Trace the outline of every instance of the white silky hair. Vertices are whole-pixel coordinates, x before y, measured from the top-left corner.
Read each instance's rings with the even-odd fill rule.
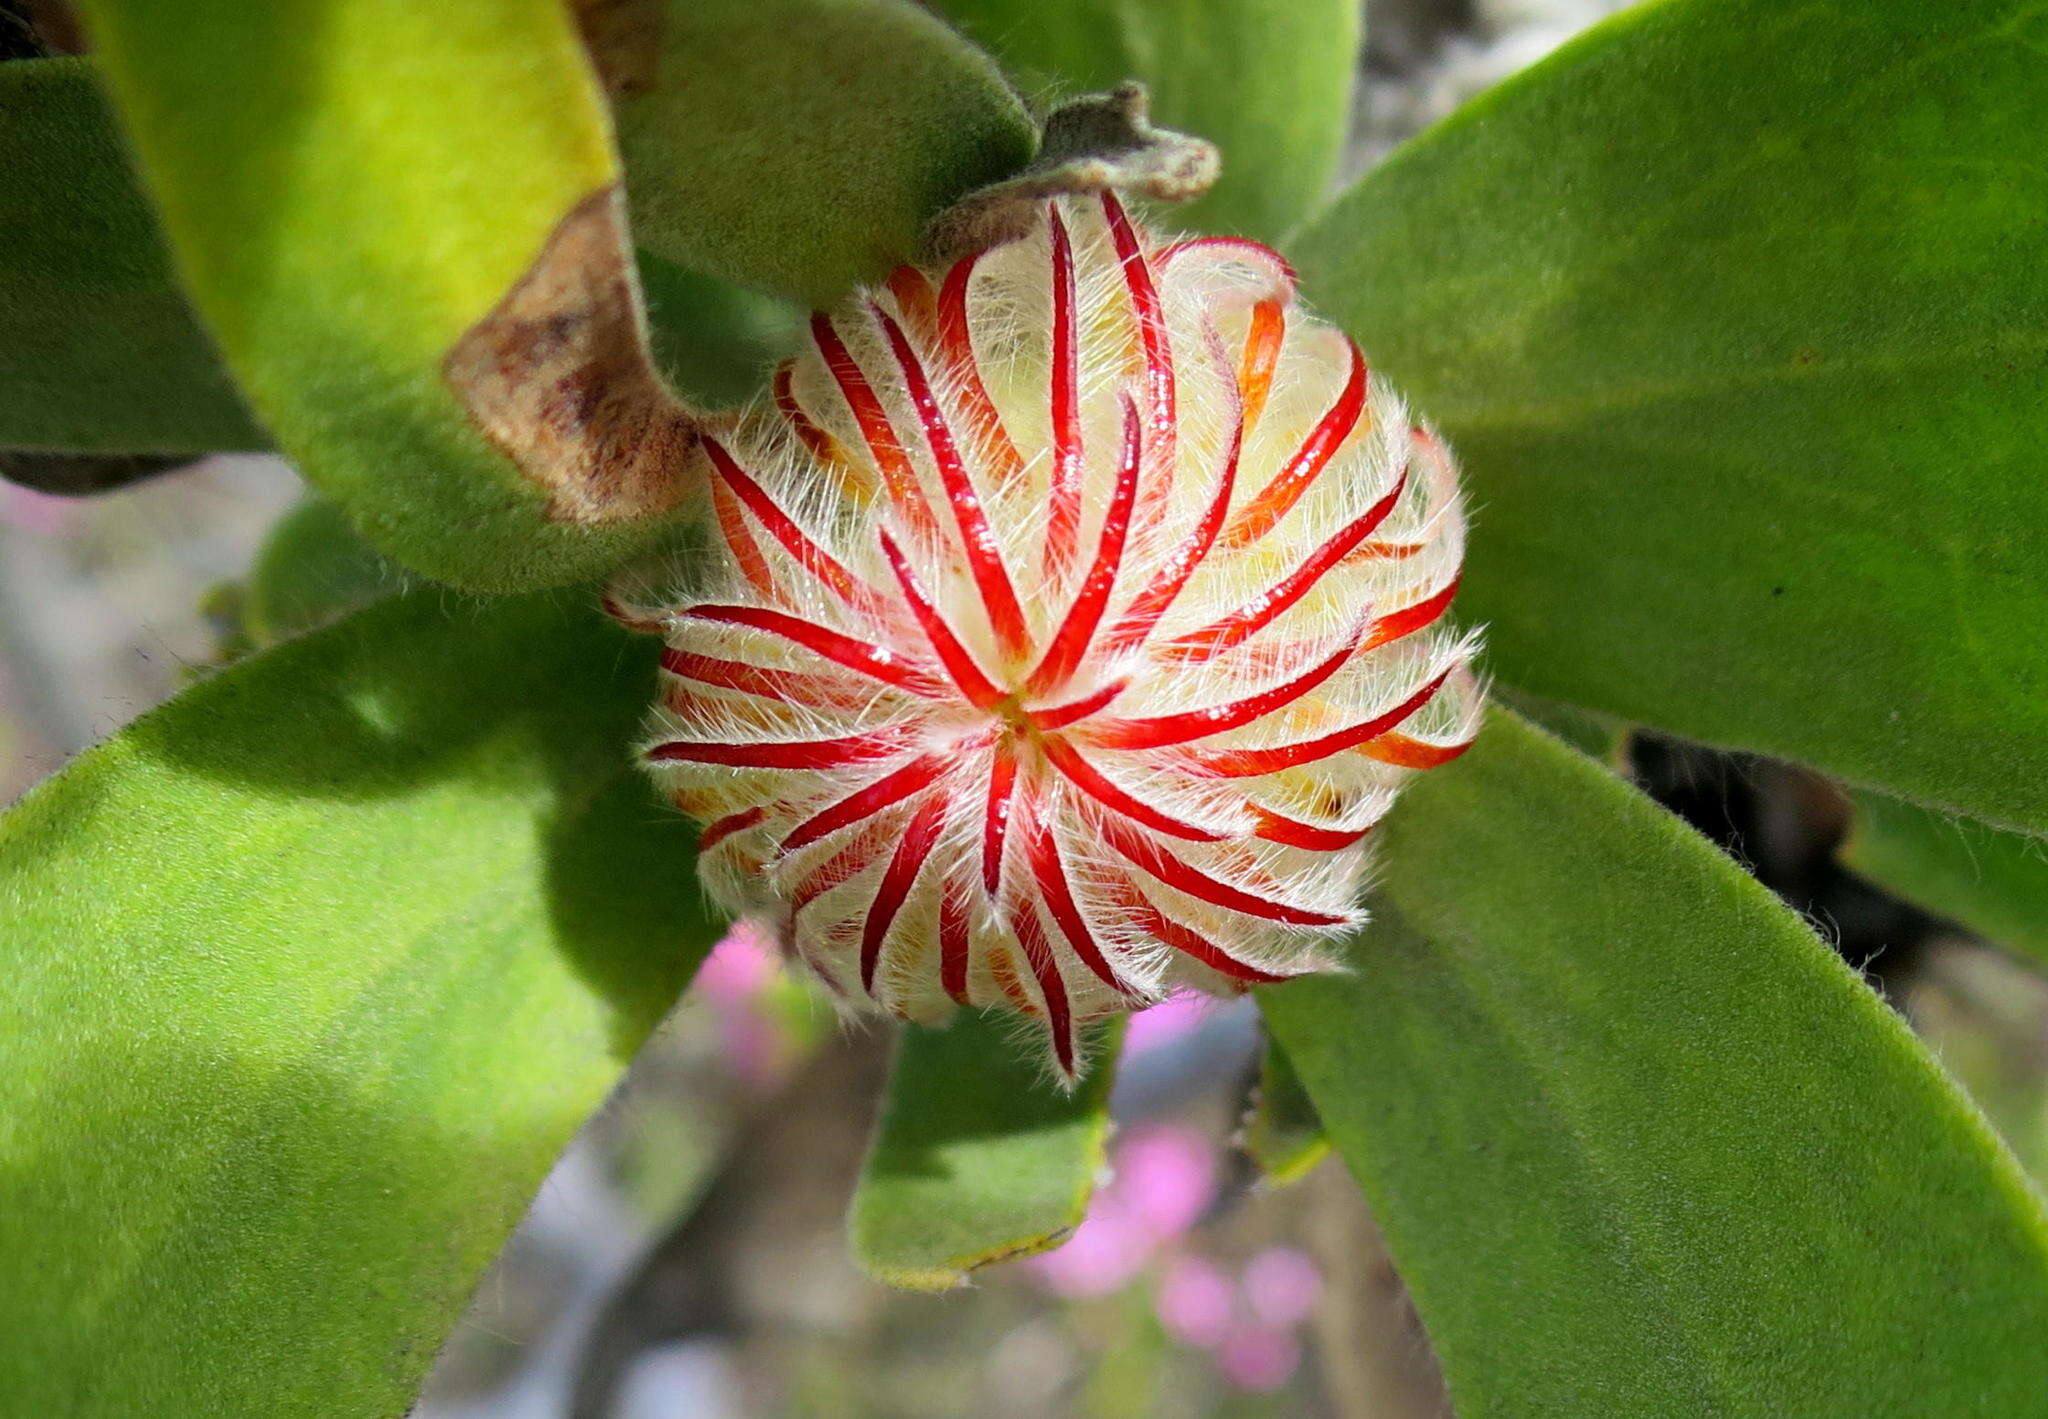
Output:
[[[1091,649],[1065,686],[1026,710],[1128,683],[1110,704],[1067,736],[1100,778],[1145,810],[1219,839],[1200,842],[1125,818],[1047,760],[1029,733],[1017,739],[1019,799],[1035,801],[1084,934],[1118,983],[1102,981],[1055,913],[1017,807],[1003,847],[1001,896],[982,889],[984,822],[1003,710],[864,677],[784,635],[688,614],[703,604],[779,612],[930,668],[935,659],[882,550],[885,531],[974,662],[1015,701],[1094,559],[1117,484],[1127,402],[1147,424],[1146,368],[1130,282],[1103,202],[1069,197],[1055,204],[1071,240],[1082,460],[1081,513],[1070,566],[1053,576],[1045,552],[1054,476],[1052,223],[979,257],[965,292],[975,369],[1001,428],[977,419],[970,369],[950,357],[927,305],[880,288],[861,292],[831,315],[829,325],[878,402],[943,538],[920,537],[890,493],[872,436],[816,343],[787,372],[793,402],[837,452],[823,459],[771,401],[757,402],[720,439],[733,461],[814,544],[875,596],[847,598],[781,540],[714,470],[705,515],[744,526],[752,568],[721,533],[666,588],[633,592],[674,652],[808,678],[805,692],[780,698],[669,673],[645,745],[770,746],[875,735],[890,751],[825,768],[753,767],[656,757],[649,768],[683,811],[730,829],[700,857],[706,889],[729,911],[765,914],[844,1003],[937,1024],[958,1006],[942,982],[941,917],[949,891],[965,912],[964,1002],[1013,1010],[1044,1025],[1062,994],[1073,1025],[1187,988],[1241,991],[1248,973],[1281,976],[1334,968],[1370,872],[1368,838],[1325,852],[1256,834],[1273,813],[1339,835],[1370,830],[1416,770],[1355,745],[1265,774],[1224,769],[1396,713],[1437,680],[1441,688],[1392,728],[1425,750],[1463,745],[1478,729],[1477,637],[1436,620],[1378,645],[1359,644],[1380,623],[1451,589],[1463,560],[1466,517],[1450,453],[1377,373],[1367,375],[1362,412],[1303,492],[1260,537],[1231,538],[1235,518],[1288,471],[1352,379],[1351,346],[1293,300],[1291,272],[1251,243],[1173,243],[1133,226],[1149,257],[1174,385],[1172,460],[1148,427],[1138,509]],[[922,364],[1021,609],[1031,652],[1007,651],[954,528],[956,508],[883,323],[893,320]],[[1285,327],[1261,409],[1242,433],[1225,531],[1145,636],[1113,651],[1111,630],[1203,527],[1247,408],[1239,367],[1259,301],[1284,303]],[[1089,742],[1087,724],[1190,715],[1284,686],[1355,645],[1315,688],[1248,722],[1165,747],[1125,749]],[[1398,488],[1366,551],[1344,557],[1267,624],[1204,657],[1186,646],[1259,599]],[[952,755],[934,783],[812,842],[786,844],[798,826],[932,753]],[[862,985],[862,940],[891,875],[913,874],[881,941],[871,993]],[[914,865],[895,861],[929,796],[940,802],[935,838]],[[1139,864],[1106,824],[1116,823],[1187,873],[1173,882]],[[1016,927],[1019,911],[1035,912],[1054,976],[1044,984]],[[1302,924],[1218,903],[1229,891],[1284,906]],[[1185,938],[1208,942],[1235,972],[1196,960]],[[1186,935],[1156,932],[1132,892]]]

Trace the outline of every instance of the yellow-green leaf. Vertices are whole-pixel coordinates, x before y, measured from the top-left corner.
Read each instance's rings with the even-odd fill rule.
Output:
[[[1290,1057],[1278,1041],[1268,1037],[1262,1052],[1251,1110],[1244,1124],[1244,1149],[1268,1180],[1283,1185],[1303,1178],[1328,1155],[1331,1146],[1326,1129]]]
[[[10,1414],[115,1419],[144,1415],[395,1419],[560,1147],[602,1099],[718,932],[696,899],[689,828],[659,806],[629,762],[628,747],[653,686],[653,645],[618,632],[585,604],[516,598],[477,608],[433,590],[395,599],[221,671],[84,756],[0,821],[0,1328],[0,1407]]]
[[[619,181],[605,104],[566,8],[556,0],[474,0],[450,6],[403,0],[280,0],[250,7],[235,0],[85,0],[83,7],[123,127],[159,210],[184,283],[253,406],[306,476],[342,504],[379,549],[416,571],[475,588],[504,590],[585,579],[646,542],[674,493],[643,449],[597,446],[624,404],[656,387],[629,384],[634,313],[630,259],[605,194]],[[532,328],[507,332],[483,323],[529,280],[559,283],[561,345],[538,339],[550,322],[518,308]],[[597,372],[610,407],[594,420],[578,394]]]

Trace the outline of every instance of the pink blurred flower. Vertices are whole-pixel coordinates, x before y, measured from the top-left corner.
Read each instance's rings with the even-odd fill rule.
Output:
[[[738,1076],[751,1088],[764,1088],[778,1080],[791,1062],[793,1043],[785,1026],[776,1017],[766,997],[781,971],[775,948],[766,931],[756,923],[744,921],[737,923],[705,959],[694,980],[693,990],[708,1006],[715,1020],[722,1055]]]
[[[1186,1347],[1212,1350],[1217,1368],[1229,1383],[1244,1390],[1267,1391],[1283,1385],[1299,1364],[1301,1348],[1293,1333],[1312,1313],[1321,1292],[1320,1274],[1311,1259],[1296,1249],[1276,1246],[1256,1254],[1235,1283],[1226,1271],[1209,1259],[1191,1255],[1176,1259],[1162,1275],[1155,1301],[1156,1313],[1166,1332]]]
[[[1301,1344],[1289,1331],[1269,1327],[1251,1325],[1239,1328],[1224,1340],[1216,1353],[1216,1366],[1228,1382],[1245,1391],[1265,1392],[1281,1388],[1293,1374],[1301,1359]]]
[[[1162,1329],[1180,1345],[1210,1352],[1220,1374],[1233,1388],[1265,1393],[1284,1386],[1299,1366],[1303,1349],[1295,1333],[1317,1307],[1323,1285],[1312,1258],[1294,1247],[1272,1246],[1255,1254],[1237,1277],[1209,1257],[1179,1250],[1180,1243],[1214,1200],[1219,1180],[1217,1151],[1201,1133],[1180,1126],[1154,1125],[1132,1130],[1112,1148],[1113,1176],[1095,1195],[1086,1219],[1065,1245],[1024,1265],[1048,1289],[1070,1298],[1098,1297],[1124,1288],[1150,1267],[1159,1267],[1153,1305]]]
[[[1167,1124],[1133,1130],[1115,1151],[1116,1181],[1112,1189],[1119,1203],[1133,1212],[1135,1224],[1160,1243],[1175,1239],[1193,1225],[1214,1198],[1218,1182],[1216,1153],[1208,1140],[1193,1130]]]
[[[1262,1325],[1288,1330],[1303,1323],[1313,1314],[1321,1295],[1321,1274],[1312,1259],[1296,1247],[1275,1247],[1259,1252],[1246,1265],[1241,1282],[1249,1313]]]
[[[1104,1295],[1125,1286],[1167,1246],[1186,1232],[1213,1200],[1217,1184],[1217,1162],[1213,1146],[1196,1131],[1175,1126],[1157,1125],[1131,1131],[1112,1148],[1112,1179],[1096,1192],[1084,1222],[1063,1246],[1026,1264],[1042,1283],[1059,1294],[1076,1297]]]
[[[1127,1058],[1166,1046],[1197,1029],[1221,1004],[1216,998],[1189,992],[1172,995],[1159,1004],[1133,1014],[1129,1019],[1122,1053]]]
[[[1100,1205],[1101,1193],[1098,1200],[1071,1238],[1057,1249],[1025,1263],[1039,1280],[1055,1293],[1072,1298],[1102,1296],[1120,1289],[1139,1273],[1153,1253],[1150,1240],[1123,1209],[1109,1209]]]
[[[1234,1304],[1233,1287],[1227,1274],[1210,1259],[1190,1255],[1174,1259],[1161,1279],[1155,1301],[1156,1314],[1167,1333],[1183,1345],[1199,1348],[1215,1348],[1231,1334]]]
[[[742,920],[734,925],[703,962],[694,980],[694,990],[705,998],[722,1003],[735,1003],[749,1001],[772,983],[779,969],[775,948],[765,928],[752,920]]]

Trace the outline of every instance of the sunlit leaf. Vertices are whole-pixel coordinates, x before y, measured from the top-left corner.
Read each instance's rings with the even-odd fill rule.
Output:
[[[305,476],[342,504],[379,549],[414,570],[476,588],[504,589],[569,582],[603,570],[655,535],[665,493],[641,465],[607,446],[595,472],[577,459],[608,422],[582,420],[572,390],[602,354],[610,423],[631,393],[631,300],[608,314],[576,304],[632,270],[605,194],[619,180],[605,105],[566,9],[554,0],[490,0],[430,7],[399,0],[282,0],[252,7],[233,0],[84,0],[95,51],[188,290],[250,401]],[[479,325],[531,276],[562,305],[559,343],[510,342],[485,357]],[[509,386],[485,387],[477,369]]]
[[[136,184],[89,63],[67,59],[10,63],[0,72],[0,285],[9,293],[0,313],[0,448],[208,451],[266,445],[178,289],[153,215]],[[794,338],[799,311],[643,252],[638,262],[657,363],[681,394],[709,408],[741,404],[764,383],[766,370]]]
[[[1061,1242],[1080,1223],[1104,1159],[1109,1093],[1121,1031],[1101,1030],[1088,1074],[1070,1095],[1052,1084],[1046,1066],[1002,1019],[963,1013],[946,1029],[905,1028],[875,1137],[854,1198],[849,1221],[854,1258],[867,1273],[894,1286],[923,1290],[951,1288],[980,1266],[1043,1251]]]
[[[583,607],[515,599],[476,609],[433,592],[395,599],[215,675],[82,758],[0,821],[0,1195],[0,1389],[10,1413],[124,1419],[137,1415],[396,1416],[560,1147],[600,1101],[718,932],[697,905],[688,827],[657,804],[628,762],[628,743],[652,688],[654,651]]]

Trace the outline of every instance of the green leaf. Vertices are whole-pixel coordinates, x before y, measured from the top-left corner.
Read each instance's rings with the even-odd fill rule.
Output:
[[[1841,853],[1845,862],[1857,872],[1916,904],[1950,918],[1992,943],[2048,964],[2048,839],[1998,830],[1872,793],[1857,792],[1853,827]]]
[[[629,173],[636,237],[647,250],[679,263],[819,306],[832,304],[856,281],[873,279],[916,255],[925,222],[974,187],[1005,178],[1029,159],[1035,139],[1029,116],[990,61],[908,0],[680,0],[667,6],[658,70],[645,92],[627,94],[618,107],[619,140]]]
[[[1607,765],[1625,770],[1630,728],[1625,722],[1583,707],[1532,695],[1511,685],[1497,683],[1489,690],[1495,702],[1503,705],[1583,753]]]
[[[291,508],[272,528],[250,570],[239,605],[241,629],[254,647],[265,647],[332,622],[370,602],[405,589],[409,579],[362,539],[337,503],[316,495]]]
[[[1478,509],[1461,608],[1486,623],[1493,670],[1523,688],[1708,741],[1811,762],[1843,777],[2022,830],[2048,831],[2048,666],[2039,626],[2048,591],[2048,222],[2040,121],[2048,80],[2048,18],[2034,1],[1673,0],[1628,11],[1405,147],[1318,219],[1293,249],[1307,296],[1350,327],[1379,366],[1452,438]]]
[[[138,193],[92,71],[83,59],[20,60],[0,65],[0,349],[0,447],[111,452],[192,452],[262,448],[266,443],[173,281],[153,216]]]
[[[398,598],[218,673],[76,762],[0,822],[0,1191],[0,1392],[20,1415],[396,1416],[559,1149],[610,1088],[718,931],[697,905],[688,826],[660,808],[629,764],[628,746],[653,690],[653,646],[613,629],[586,606],[525,599],[463,607],[434,591]]]
[[[136,185],[93,71],[83,59],[15,62],[0,68],[0,282],[9,293],[0,324],[0,447],[202,452],[267,446],[176,284],[155,218]],[[800,311],[642,252],[638,261],[657,364],[683,396],[710,408],[742,404],[761,387],[765,370],[793,344]]]
[[[962,1283],[974,1269],[1056,1247],[1079,1225],[1105,1156],[1109,1096],[1121,1026],[1095,1032],[1089,1073],[1070,1095],[1049,1081],[1044,1063],[1017,1040],[1017,1022],[964,1012],[944,1029],[905,1027],[880,1119],[851,1207],[849,1225],[855,1262],[873,1278],[908,1290],[942,1290]]]
[[[1132,77],[1148,84],[1156,122],[1208,139],[1222,150],[1223,175],[1209,197],[1162,215],[1162,222],[1277,240],[1325,194],[1336,173],[1349,123],[1364,7],[1350,0],[1147,0],[935,0],[934,8],[999,57],[1032,97],[1106,90]]]
[[[1262,1004],[1381,1224],[1438,1352],[1463,1419],[1510,1415],[1999,1416],[2038,1412],[2048,1378],[2048,1218],[2011,1157],[1902,1024],[1790,910],[1682,823],[1579,754],[1498,710],[1470,755],[1412,787],[1385,828],[1384,894],[1351,959],[1356,973],[1263,989]]]
[[[637,256],[655,360],[672,387],[689,400],[704,407],[737,407],[760,393],[774,364],[794,351],[803,330],[804,312],[794,305],[741,288],[641,251]]]
[[[1244,1149],[1263,1174],[1275,1184],[1284,1185],[1299,1180],[1315,1168],[1329,1153],[1331,1144],[1320,1117],[1292,1061],[1276,1039],[1266,1039],[1257,1076],[1256,1096],[1244,1130]]]
[[[631,266],[607,192],[619,179],[605,104],[566,9],[558,0],[491,0],[432,7],[401,0],[282,0],[253,7],[236,0],[84,0],[102,68],[189,291],[253,405],[306,476],[342,504],[379,549],[417,571],[476,589],[507,590],[586,579],[648,543],[675,490],[673,461],[653,456],[665,429],[599,446],[627,407],[654,420],[658,387],[621,378],[641,367]],[[484,323],[530,274],[551,292],[549,311],[506,333]],[[595,418],[569,396],[601,376],[609,406]],[[628,286],[608,308],[574,302]]]

